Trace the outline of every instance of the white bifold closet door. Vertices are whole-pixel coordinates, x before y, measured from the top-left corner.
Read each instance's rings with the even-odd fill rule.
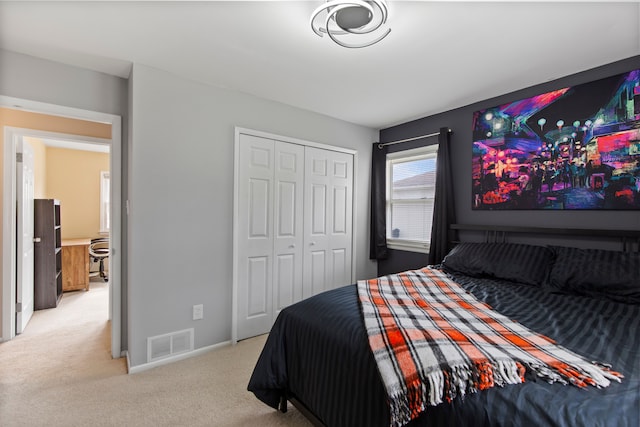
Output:
[[[237,198],[238,213],[236,235],[237,334],[238,339],[259,335],[269,331],[279,311],[285,307],[319,292],[351,283],[352,213],[353,155],[345,153],[243,134],[239,134]]]
[[[353,156],[344,153],[310,147],[306,147],[305,153],[304,234],[305,239],[303,294],[304,298],[351,282],[352,246],[352,212]]]

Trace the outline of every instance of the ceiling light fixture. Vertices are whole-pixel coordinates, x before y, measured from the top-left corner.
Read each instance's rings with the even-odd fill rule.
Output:
[[[388,12],[385,0],[328,0],[325,4],[317,8],[312,14],[310,23],[313,30],[321,38],[325,33],[338,45],[348,48],[360,48],[370,46],[380,41],[390,33],[391,29],[387,28],[386,32],[382,26],[386,23]],[[347,40],[359,40],[359,42],[347,42]]]

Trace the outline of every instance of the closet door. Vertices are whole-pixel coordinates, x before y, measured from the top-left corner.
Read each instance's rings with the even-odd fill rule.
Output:
[[[350,154],[311,147],[305,147],[305,173],[304,270],[303,298],[307,298],[323,291],[351,283],[352,257],[352,216],[353,156]]]
[[[303,261],[303,213],[304,201],[303,197],[304,187],[304,147],[300,145],[275,141],[275,159],[274,182],[275,199],[274,206],[274,222],[273,279],[274,320],[280,310],[302,299]]]
[[[239,210],[237,243],[238,247],[237,285],[238,297],[238,335],[240,339],[267,333],[280,310],[302,299],[303,268],[304,146],[241,134],[239,150],[238,206]]]
[[[237,330],[239,339],[260,335],[268,331],[273,321],[273,266],[273,205],[274,156],[275,146],[274,141],[245,134],[240,135],[237,193],[239,214],[236,240],[238,257],[237,262],[237,315],[238,319]]]
[[[234,281],[236,289],[237,340],[268,333],[279,311],[287,306],[325,290],[351,283],[353,155],[240,133],[238,141],[236,165],[238,170],[236,188],[237,220],[234,239],[236,247],[234,262],[236,266]]]

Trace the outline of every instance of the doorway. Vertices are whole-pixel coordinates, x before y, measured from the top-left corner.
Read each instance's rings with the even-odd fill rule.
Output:
[[[19,321],[22,313],[29,313],[32,306],[20,298],[20,293],[27,295],[31,289],[39,299],[34,299],[35,309],[56,308],[65,300],[71,298],[73,292],[78,294],[73,297],[81,308],[84,300],[96,300],[95,296],[87,297],[81,295],[100,288],[104,309],[90,316],[97,321],[101,317],[106,325],[108,318],[108,283],[110,217],[109,212],[110,200],[109,183],[109,144],[61,139],[51,137],[38,137],[24,136],[19,139],[18,147],[23,146],[22,164],[16,170],[27,169],[27,147],[32,151],[33,164],[31,201],[35,199],[35,208],[29,219],[24,215],[19,202],[17,207],[18,221],[18,244],[22,243],[20,228],[25,222],[39,225],[35,238],[36,262],[31,264],[31,270],[36,280],[29,283],[21,278],[19,265],[16,287],[16,334],[22,333],[25,325]],[[17,250],[18,266],[21,259],[29,259],[19,246]],[[22,182],[18,173],[17,186],[19,196]],[[53,248],[62,255],[55,258],[46,255],[54,255]],[[56,226],[54,231],[47,227],[49,223]],[[36,311],[37,316],[43,316],[42,312]]]
[[[76,120],[108,125],[110,130],[107,139],[55,132],[46,130],[31,128],[26,123],[18,127],[8,126],[5,122],[3,128],[4,139],[3,156],[3,201],[2,205],[3,219],[2,233],[3,237],[2,256],[3,271],[2,276],[2,341],[10,340],[15,336],[16,264],[16,143],[24,137],[48,138],[80,143],[105,144],[110,146],[110,198],[109,215],[111,223],[110,243],[109,316],[111,323],[111,354],[113,358],[121,357],[121,293],[120,272],[121,193],[121,118],[114,115],[31,101],[0,96],[0,108],[18,108],[29,113],[45,115],[63,120]]]

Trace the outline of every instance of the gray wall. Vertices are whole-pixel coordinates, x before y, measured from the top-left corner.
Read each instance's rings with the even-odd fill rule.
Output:
[[[356,181],[355,234],[357,238],[357,278],[367,278],[376,275],[376,264],[368,260],[368,223],[370,156],[371,144],[377,137],[377,131],[237,92],[196,83],[156,69],[134,64],[130,85],[132,122],[129,152],[130,190],[129,243],[129,351],[132,366],[146,363],[146,337],[195,327],[195,347],[199,348],[231,339],[232,303],[232,255],[234,127],[238,126],[306,140],[358,150],[358,167],[355,171]],[[193,304],[204,304],[204,320],[192,321],[191,312]]]
[[[584,83],[640,68],[640,55],[552,81],[493,98],[457,109],[385,129],[380,131],[380,141],[389,141],[402,139],[438,131],[440,127],[448,127],[453,130],[451,137],[451,147],[454,184],[453,192],[455,196],[457,222],[464,224],[501,225],[578,228],[600,228],[640,230],[640,213],[634,211],[473,211],[471,205],[472,116],[475,111],[528,97],[560,88]],[[419,267],[423,257],[418,254],[409,256],[416,265],[407,265],[408,257],[402,252],[392,254],[389,260],[379,263],[379,272],[383,274],[404,269]],[[402,149],[438,142],[431,139],[404,145]],[[545,242],[539,240],[535,243]]]
[[[125,79],[101,73],[0,49],[0,94],[7,96],[112,114],[126,117],[127,109],[127,83]]]
[[[127,91],[127,80],[117,77],[0,49],[0,95],[82,109],[121,116],[123,133],[122,138],[123,151],[127,141],[126,129],[128,124]],[[122,323],[123,327],[121,348],[126,349],[126,296],[126,276],[121,280],[122,292],[123,316]],[[122,182],[127,182],[124,176]]]

